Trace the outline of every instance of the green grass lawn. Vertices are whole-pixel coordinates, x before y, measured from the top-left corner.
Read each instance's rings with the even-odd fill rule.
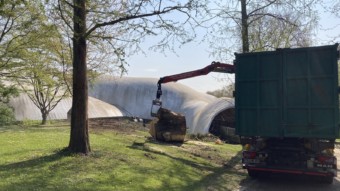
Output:
[[[120,125],[119,130],[113,128],[107,129],[90,129],[90,140],[92,151],[89,156],[71,155],[62,150],[68,145],[69,137],[69,126],[52,125],[43,127],[37,126],[24,127],[14,126],[0,128],[0,190],[90,190],[155,190],[159,191],[168,190],[232,190],[237,189],[241,181],[247,178],[245,171],[240,168],[240,146],[226,144],[218,145],[213,142],[190,140],[181,145],[166,144],[153,141],[145,129],[137,128],[122,131],[126,123],[133,123],[128,121]],[[130,129],[131,124],[125,126]]]

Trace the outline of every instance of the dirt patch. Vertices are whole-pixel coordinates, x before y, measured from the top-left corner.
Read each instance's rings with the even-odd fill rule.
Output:
[[[179,149],[181,149],[185,151],[191,155],[190,157],[195,158],[202,158],[207,160],[214,164],[218,165],[232,169],[239,170],[241,165],[240,160],[241,160],[241,156],[239,154],[227,157],[224,155],[227,153],[221,153],[219,147],[222,147],[226,145],[217,145],[214,141],[210,142],[202,142],[194,140],[190,140],[185,142]],[[212,146],[215,145],[217,146]]]
[[[121,133],[129,133],[137,131],[137,130],[142,131],[148,131],[148,128],[145,121],[143,119],[133,118],[124,117],[121,117],[117,118],[93,118],[89,120],[89,127],[92,130],[101,129],[99,130],[107,129],[114,130]]]

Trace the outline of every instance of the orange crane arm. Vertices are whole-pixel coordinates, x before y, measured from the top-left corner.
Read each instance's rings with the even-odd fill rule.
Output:
[[[206,75],[211,72],[229,73],[233,73],[235,72],[235,68],[234,65],[227,64],[218,62],[212,62],[211,64],[201,69],[196,70],[178,74],[167,76],[160,78],[160,79],[157,84],[158,88],[157,92],[156,99],[160,99],[161,94],[162,96],[161,84],[171,82],[175,82],[179,80],[190,78],[203,75]]]
[[[157,86],[158,87],[155,100],[153,100],[151,110],[151,116],[157,116],[158,109],[162,107],[162,102],[160,98],[162,94],[161,84],[171,82],[175,82],[179,80],[190,78],[203,75],[206,75],[211,72],[230,73],[235,73],[235,67],[234,65],[226,64],[218,62],[212,62],[211,64],[201,69],[196,70],[178,74],[163,77],[158,81]]]
[[[190,78],[203,75],[206,75],[211,72],[231,73],[234,73],[234,65],[226,64],[218,62],[212,62],[212,64],[205,67],[201,69],[196,70],[178,74],[162,77],[158,82],[158,84],[166,83],[171,82],[175,82],[179,80]]]

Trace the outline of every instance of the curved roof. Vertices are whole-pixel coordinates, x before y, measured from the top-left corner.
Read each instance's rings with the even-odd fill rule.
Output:
[[[185,116],[189,134],[205,134],[209,132],[210,125],[215,116],[219,114],[222,111],[229,108],[234,107],[234,100],[218,98],[207,94],[198,92],[187,86],[177,83],[172,82],[162,85],[163,94],[161,98],[162,99],[163,107],[184,115]],[[122,78],[106,77],[99,80],[94,84],[89,92],[91,96],[118,107],[129,116],[151,119],[150,112],[151,112],[152,100],[156,99],[157,83],[158,79],[152,78],[140,78],[124,77]]]
[[[156,99],[157,83],[158,79],[154,78],[139,78],[125,77],[121,78],[105,77],[95,82],[90,89],[89,95],[93,97],[89,97],[89,118],[126,116],[137,117],[145,119],[151,119],[150,111],[151,113],[152,100]],[[162,97],[163,107],[185,116],[189,134],[208,134],[211,123],[218,114],[226,109],[234,107],[234,100],[217,98],[207,94],[196,91],[189,87],[181,84],[171,82],[162,85],[163,94]],[[11,99],[10,104],[15,110],[15,115],[17,120],[23,120],[27,119],[34,120],[42,120],[40,111],[33,103],[25,93],[19,96]],[[67,119],[67,113],[71,107],[72,103],[71,98],[65,98],[57,105],[55,109],[50,112],[48,119]]]
[[[14,108],[14,112],[16,120],[20,120],[19,121],[28,119],[31,120],[42,120],[41,112],[34,104],[30,99],[27,94],[22,93],[17,97],[10,99],[9,105]],[[121,116],[126,115],[116,107],[92,97],[89,97],[88,108],[89,114],[88,112],[89,118],[106,117]],[[65,98],[59,102],[57,106],[52,110],[48,116],[48,120],[55,119],[67,119],[67,113],[70,109],[72,105],[72,98]]]

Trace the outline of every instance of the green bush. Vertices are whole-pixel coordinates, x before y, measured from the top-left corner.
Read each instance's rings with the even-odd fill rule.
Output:
[[[0,103],[0,126],[8,125],[13,123],[15,122],[15,118],[13,109],[11,108],[7,105],[3,103]]]

